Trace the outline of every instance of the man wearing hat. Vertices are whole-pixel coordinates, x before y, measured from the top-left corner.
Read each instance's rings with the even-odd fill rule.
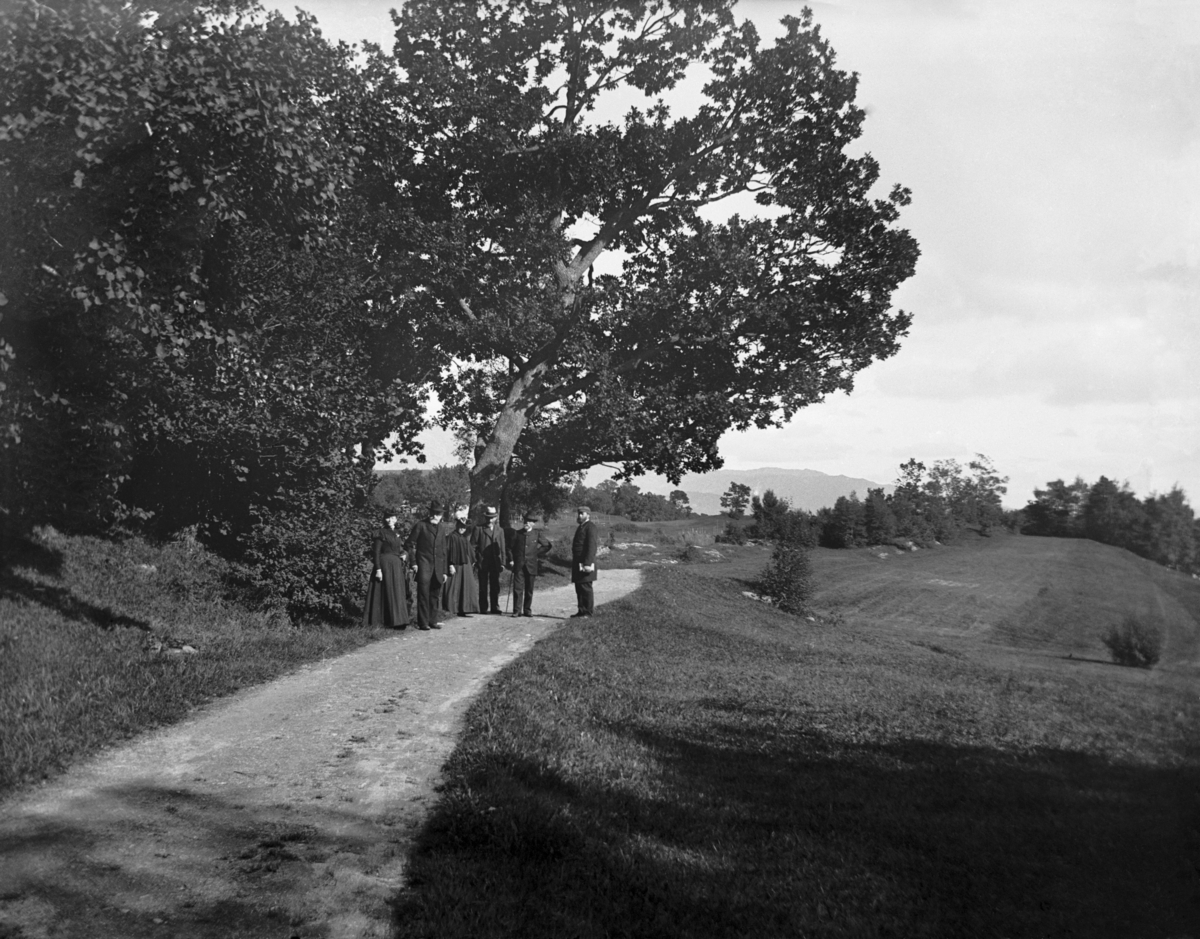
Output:
[[[405,547],[413,561],[417,579],[417,628],[421,630],[440,629],[438,622],[442,585],[453,571],[448,559],[447,542],[447,532],[442,525],[443,508],[439,503],[433,502],[429,506],[427,520],[414,525],[405,543]]]
[[[596,557],[598,546],[598,533],[595,523],[590,521],[590,506],[579,506],[577,510],[577,518],[578,526],[572,542],[572,581],[576,589],[578,611],[572,617],[589,617],[593,615],[594,606],[593,584],[597,578],[596,567]]]
[[[550,552],[553,544],[534,529],[538,516],[531,511],[524,515],[524,528],[512,531],[507,541],[506,567],[513,571],[514,616],[532,616],[531,607],[536,580],[539,572],[539,561]]]
[[[498,512],[495,507],[487,506],[484,510],[484,520],[475,530],[475,544],[478,561],[478,572],[479,608],[481,612],[496,614],[501,614],[499,601],[500,591],[500,572],[505,568],[505,544],[504,533],[498,522]]]

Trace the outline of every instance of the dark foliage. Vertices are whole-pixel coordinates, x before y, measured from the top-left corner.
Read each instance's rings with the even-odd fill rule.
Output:
[[[815,517],[802,510],[792,509],[787,501],[776,496],[773,490],[768,489],[761,498],[754,496],[751,503],[753,522],[748,531],[750,537],[807,547],[814,547],[819,543],[820,527]]]
[[[778,543],[768,564],[760,576],[758,583],[759,592],[770,599],[779,609],[792,614],[801,614],[806,612],[813,590],[811,562],[807,549],[795,544]]]
[[[748,485],[731,481],[730,486],[720,498],[720,505],[729,515],[733,519],[739,519],[743,517],[746,509],[751,503],[751,490]]]
[[[1162,631],[1156,624],[1128,615],[1120,626],[1112,626],[1108,632],[1100,638],[1109,650],[1114,662],[1121,665],[1150,669],[1160,660],[1164,638]]]
[[[380,107],[348,51],[324,41],[310,16],[293,23],[245,2],[110,4],[95,0],[49,5],[21,0],[0,7],[0,300],[4,315],[0,357],[0,511],[17,530],[45,521],[73,530],[102,530],[113,523],[139,524],[157,538],[196,525],[200,538],[253,573],[272,599],[307,615],[340,609],[355,552],[347,551],[371,517],[368,468],[389,434],[407,445],[422,422],[412,363],[418,344],[394,312],[403,287],[397,270],[378,271],[363,243],[376,235],[382,174],[394,158],[396,120]]]

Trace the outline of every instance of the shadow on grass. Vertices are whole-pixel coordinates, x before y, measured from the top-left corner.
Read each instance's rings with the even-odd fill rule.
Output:
[[[1069,661],[1087,664],[1095,664],[1117,668],[1136,667],[1138,666],[1127,666],[1114,662],[1109,659],[1105,659],[1070,653],[1064,655],[1054,656],[1062,661]]]
[[[767,733],[747,728],[733,706],[709,725],[715,732],[702,741],[630,725],[608,728],[662,772],[652,787],[567,776],[541,762],[495,753],[473,762],[422,832],[410,869],[410,886],[396,907],[401,936],[693,936],[1179,937],[1194,935],[1200,921],[1200,775],[1195,770],[1136,768],[1057,749],[1022,755],[936,743],[845,744],[813,732]]]
[[[124,614],[79,598],[66,588],[33,583],[9,570],[2,570],[0,574],[0,598],[12,600],[22,600],[54,610],[69,620],[88,623],[105,630],[117,627],[131,627],[150,632],[150,624],[144,620]]]
[[[47,546],[26,535],[21,535],[0,528],[0,564],[4,569],[18,565],[32,568],[42,575],[58,577],[62,571],[64,560],[62,552]]]
[[[333,876],[324,866],[335,854],[349,877],[354,877],[354,854],[365,859],[386,853],[388,836],[351,813],[330,810],[297,815],[283,807],[246,807],[232,800],[179,787],[126,785],[70,794],[59,813],[19,812],[9,805],[0,822],[0,936],[129,937],[172,937],[176,939],[326,935],[328,910],[313,892],[314,883]],[[356,900],[360,911],[385,924],[388,914],[385,894],[370,896],[360,893]]]
[[[145,621],[79,598],[69,588],[37,582],[21,575],[17,568],[29,568],[45,578],[61,578],[65,561],[62,552],[26,537],[12,539],[12,544],[7,546],[0,561],[0,599],[21,600],[48,608],[75,622],[86,622],[103,629],[118,627],[131,627],[147,631],[151,626]]]

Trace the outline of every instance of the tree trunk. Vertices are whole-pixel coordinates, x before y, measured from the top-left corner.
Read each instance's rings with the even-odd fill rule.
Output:
[[[471,492],[471,508],[473,512],[480,505],[501,507],[501,525],[508,526],[508,500],[504,498],[510,459],[521,433],[527,424],[533,404],[534,392],[545,369],[543,364],[520,374],[515,378],[506,402],[498,416],[493,431],[480,451],[470,472]]]
[[[481,451],[477,451],[476,462],[470,473],[472,510],[481,505],[500,506],[501,525],[508,526],[510,505],[505,495],[509,463],[517,441],[535,407],[534,400],[548,366],[547,360],[523,370],[515,377],[505,404],[497,418],[494,429]],[[577,285],[609,242],[599,237],[580,250],[571,263],[557,263],[554,272],[560,291],[558,303],[563,312],[568,312],[575,306]],[[556,339],[551,348],[559,344]]]

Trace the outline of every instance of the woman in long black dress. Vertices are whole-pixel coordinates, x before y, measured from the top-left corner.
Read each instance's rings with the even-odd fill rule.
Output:
[[[443,609],[453,615],[468,616],[480,612],[478,597],[478,582],[475,569],[477,561],[474,538],[468,528],[466,508],[456,512],[456,528],[447,539],[448,560],[453,572],[442,591]]]
[[[373,532],[373,566],[364,611],[363,624],[367,626],[382,626],[392,628],[404,628],[410,621],[404,553],[402,535],[395,529],[399,515],[393,510],[388,510],[383,526]]]

